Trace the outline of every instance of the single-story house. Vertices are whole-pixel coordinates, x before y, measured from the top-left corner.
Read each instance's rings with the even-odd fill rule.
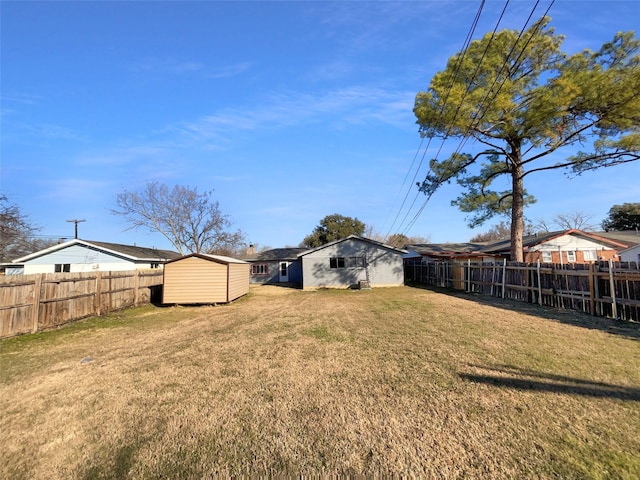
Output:
[[[610,259],[619,260],[618,252],[629,247],[630,242],[611,237],[598,233],[586,232],[575,229],[553,232],[547,232],[523,237],[523,255],[525,263],[553,263],[557,264],[580,263],[586,263]],[[406,245],[409,254],[405,256],[405,263],[415,262],[417,258],[428,260],[465,260],[492,262],[510,258],[511,239],[498,240],[500,241],[481,243],[447,244],[432,244]]]
[[[628,230],[626,231],[612,231],[598,232],[597,235],[612,240],[625,244],[632,246],[640,244],[640,230]]]
[[[251,264],[251,270],[250,279],[251,283],[262,284],[289,284],[302,285],[302,279],[301,264],[298,258],[299,254],[308,250],[305,248],[276,248],[256,253],[252,251],[245,260]]]
[[[619,252],[620,260],[624,262],[635,262],[640,266],[640,243],[630,247]]]
[[[353,235],[346,238],[329,243],[316,248],[278,248],[256,253],[250,252],[246,260],[251,264],[251,283],[272,284],[294,284],[305,289],[328,287],[341,288],[368,286],[395,286],[404,284],[403,262],[402,255],[408,252],[362,237]]]
[[[248,293],[249,289],[250,264],[244,261],[225,256],[194,253],[167,261],[164,266],[163,277],[163,304],[205,304],[228,303]]]
[[[312,289],[325,287],[336,288],[345,288],[359,286],[379,287],[388,286],[398,286],[404,284],[403,255],[408,252],[367,238],[352,235],[348,237],[297,254],[301,264],[303,289]]]
[[[618,259],[618,251],[628,247],[628,244],[602,236],[596,233],[586,232],[576,229],[542,233],[535,235],[527,236],[523,238],[524,263],[537,263],[535,262],[560,264],[577,263],[585,263]],[[509,258],[510,254],[511,241],[509,239],[490,244],[485,247],[484,251],[503,258]]]
[[[18,268],[9,269],[5,263],[6,273],[30,274],[64,272],[118,271],[149,269],[161,268],[166,261],[179,257],[180,253],[167,250],[104,242],[74,239],[33,253],[17,259],[12,264],[23,265],[22,271]]]

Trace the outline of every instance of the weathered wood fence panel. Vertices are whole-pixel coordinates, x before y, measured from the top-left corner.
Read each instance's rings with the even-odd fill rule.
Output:
[[[598,262],[590,264],[528,264],[513,262],[490,263],[445,261],[409,265],[405,266],[405,278],[407,282],[459,289],[471,292],[558,308],[571,309],[594,315],[628,321],[640,321],[640,270],[636,262],[615,263],[611,262]]]
[[[96,272],[84,273],[58,273],[27,275],[14,275],[0,276],[0,338],[11,337],[19,334],[35,332],[52,328],[89,316],[100,315],[113,311],[150,302],[153,288],[162,285],[163,280],[162,271],[154,270],[141,271]]]

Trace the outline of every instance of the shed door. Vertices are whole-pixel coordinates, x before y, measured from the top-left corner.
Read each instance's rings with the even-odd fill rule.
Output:
[[[287,282],[289,281],[288,274],[288,270],[289,262],[280,262],[279,275],[279,281],[282,282]]]

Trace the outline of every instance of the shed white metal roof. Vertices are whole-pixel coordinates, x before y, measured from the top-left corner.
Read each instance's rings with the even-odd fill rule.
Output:
[[[248,264],[249,262],[226,256],[220,255],[207,254],[199,253],[193,253],[176,258],[172,259],[165,263],[171,263],[179,261],[188,258],[195,257],[219,263],[230,264]]]

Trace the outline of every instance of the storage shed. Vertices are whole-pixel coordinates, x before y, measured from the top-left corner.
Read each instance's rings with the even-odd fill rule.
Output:
[[[167,262],[164,267],[163,304],[203,304],[228,303],[248,293],[249,289],[250,264],[244,261],[224,256],[193,253]]]

